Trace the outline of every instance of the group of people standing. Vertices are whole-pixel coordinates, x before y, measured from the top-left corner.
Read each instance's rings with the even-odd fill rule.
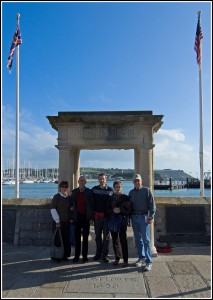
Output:
[[[71,246],[69,238],[70,223],[75,225],[75,255],[73,259],[73,263],[79,262],[82,253],[82,263],[88,262],[88,241],[90,230],[90,225],[94,223],[96,250],[93,260],[96,261],[101,260],[106,263],[110,262],[109,257],[109,242],[111,233],[113,247],[115,258],[113,265],[118,265],[122,257],[123,259],[123,267],[128,267],[128,254],[127,227],[131,222],[138,254],[138,259],[134,264],[139,267],[144,266],[144,270],[149,271],[152,266],[152,260],[150,240],[150,225],[153,221],[156,208],[155,202],[150,189],[142,186],[142,179],[140,174],[134,175],[133,180],[134,188],[126,195],[122,193],[122,181],[116,180],[113,183],[113,188],[108,186],[106,174],[102,173],[98,175],[99,185],[95,186],[91,189],[86,187],[86,180],[85,176],[80,176],[78,180],[78,188],[73,189],[69,194],[69,186],[67,181],[60,182],[59,187],[59,193],[54,196],[51,203],[52,227],[54,232],[56,227],[60,227],[64,246],[64,256],[63,260],[67,261],[71,254]],[[81,244],[81,236],[83,238]]]

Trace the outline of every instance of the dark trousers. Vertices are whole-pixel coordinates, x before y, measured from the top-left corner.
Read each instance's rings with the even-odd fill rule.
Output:
[[[105,218],[101,218],[99,219],[95,219],[94,225],[96,237],[95,239],[96,243],[96,255],[100,257],[105,257],[108,255],[109,251],[109,237],[110,237],[108,228],[107,219]],[[102,239],[102,235],[103,233],[103,237]]]
[[[127,232],[127,227],[125,226],[124,228],[123,226],[120,232],[113,232],[111,231],[112,240],[113,244],[113,249],[115,254],[116,260],[120,261],[121,255],[120,245],[121,243],[122,254],[124,262],[128,262],[128,246],[127,237],[126,230]],[[120,239],[120,243],[119,241]]]
[[[83,236],[82,249],[82,255],[83,259],[87,259],[88,251],[88,239],[90,227],[89,221],[87,220],[86,219],[86,215],[82,215],[78,214],[77,218],[76,227],[76,233],[75,231],[76,238],[75,253],[75,257],[78,258],[80,257],[81,249],[81,235]]]
[[[69,241],[69,229],[70,223],[68,222],[61,222],[60,231],[61,229],[62,238],[64,246],[64,258],[66,258],[70,257],[71,253],[71,247]],[[60,246],[60,237],[58,231],[55,238],[55,246]],[[56,224],[54,221],[52,224],[52,230],[54,234],[56,228]]]

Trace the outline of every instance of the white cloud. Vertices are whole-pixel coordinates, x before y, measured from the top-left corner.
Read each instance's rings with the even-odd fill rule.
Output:
[[[154,169],[164,169],[168,168],[173,169],[181,169],[188,173],[192,173],[193,176],[199,176],[200,172],[199,152],[198,145],[192,145],[187,143],[186,138],[180,129],[167,130],[161,129],[155,134],[154,139],[155,146],[154,151]],[[204,162],[204,171],[209,170],[211,165],[211,152],[206,149],[203,156]]]
[[[177,141],[183,141],[185,140],[185,136],[184,135],[181,131],[180,129],[174,129],[170,130],[160,129],[156,134],[159,138],[162,137],[165,139],[167,136],[170,139]]]
[[[32,116],[29,112],[24,112],[20,113],[20,128],[19,132],[20,158],[20,166],[25,162],[30,163],[31,167],[37,166],[42,167],[51,167],[58,164],[58,150],[54,147],[57,143],[57,132],[54,134],[51,133],[49,128],[46,130],[34,124]],[[2,129],[3,133],[2,138],[3,145],[2,149],[4,164],[5,164],[13,159],[15,154],[15,122],[14,111],[9,108],[3,107],[3,116]]]

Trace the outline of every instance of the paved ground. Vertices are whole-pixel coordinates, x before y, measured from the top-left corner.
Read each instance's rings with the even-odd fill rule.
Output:
[[[181,298],[211,298],[211,248],[208,246],[174,246],[171,253],[165,254],[160,254],[154,258],[153,267],[150,272],[144,272],[142,268],[135,267],[133,263],[137,260],[135,248],[131,238],[129,238],[129,268],[122,268],[122,263],[115,267],[111,263],[107,264],[102,262],[93,262],[92,259],[95,250],[94,237],[93,232],[89,245],[89,262],[85,264],[79,263],[74,265],[70,260],[69,262],[57,263],[52,262],[49,257],[49,247],[21,246],[14,246],[6,244],[2,245],[2,259],[3,263],[2,268],[2,298],[90,298]],[[110,248],[110,258],[113,262],[114,257],[111,245]],[[71,258],[73,258],[74,251],[73,249]]]

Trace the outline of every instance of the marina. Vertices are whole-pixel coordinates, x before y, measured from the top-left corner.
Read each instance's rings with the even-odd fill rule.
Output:
[[[54,194],[58,193],[58,184],[52,183],[46,183],[24,184],[20,184],[20,198],[52,198]],[[200,188],[184,188],[182,189],[154,190],[154,196],[159,197],[200,197]],[[15,198],[15,185],[2,185],[2,198]],[[122,181],[123,189],[123,193],[128,194],[133,187],[132,181],[126,181]],[[94,186],[98,184],[98,181],[88,181],[86,185],[88,188],[92,188]],[[211,197],[211,189],[205,187],[204,192],[204,197]],[[109,180],[108,185],[112,187],[113,182]]]

